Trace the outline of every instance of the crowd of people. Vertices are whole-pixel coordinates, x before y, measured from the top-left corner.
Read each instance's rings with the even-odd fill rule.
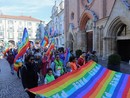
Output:
[[[64,51],[53,50],[49,56],[47,55],[46,54],[46,50],[44,50],[41,48],[29,48],[25,54],[23,55],[22,60],[22,66],[18,68],[17,74],[18,78],[20,78],[22,82],[23,86],[25,90],[28,94],[30,98],[35,98],[35,95],[29,92],[28,93],[28,89],[33,88],[38,86],[38,83],[45,84],[47,84],[51,82],[61,76],[65,74],[66,73],[71,72],[75,70],[76,70],[82,66],[87,62],[90,60],[95,60],[93,61],[98,62],[98,59],[96,55],[96,51],[90,52],[89,50],[86,54],[86,52],[82,52],[82,53],[79,58],[75,58],[77,57],[72,53],[70,54],[69,61],[67,62],[65,62],[65,55]],[[14,59],[17,54],[17,49],[10,49],[6,54],[6,58],[10,65],[11,71],[12,76],[14,73],[14,68],[13,70],[14,63]]]

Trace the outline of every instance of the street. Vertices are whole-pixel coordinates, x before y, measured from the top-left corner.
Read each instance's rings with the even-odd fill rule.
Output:
[[[21,80],[17,77],[16,72],[13,76],[10,72],[10,68],[8,63],[5,59],[1,59],[3,60],[0,60],[0,67],[1,71],[0,74],[0,98],[28,98],[28,96],[24,91],[23,87],[22,86]]]
[[[28,96],[24,91],[23,87],[22,86],[21,80],[17,77],[16,72],[13,76],[10,72],[10,68],[8,63],[5,59],[1,59],[0,62],[0,70],[1,68],[0,77],[0,98],[28,98]],[[121,72],[128,73],[130,73],[130,65],[129,65],[126,63],[122,62],[121,65]],[[108,61],[99,59],[99,64],[100,64],[106,67],[107,63],[107,62]]]

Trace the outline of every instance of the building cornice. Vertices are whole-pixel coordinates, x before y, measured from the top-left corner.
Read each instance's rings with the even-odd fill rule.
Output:
[[[0,18],[9,19],[22,20],[32,21],[41,22],[41,20],[34,18],[30,16],[17,16],[5,15],[1,14],[0,17]]]

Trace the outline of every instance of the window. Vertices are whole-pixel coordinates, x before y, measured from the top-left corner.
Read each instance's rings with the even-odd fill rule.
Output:
[[[2,22],[2,20],[0,20],[0,25]]]
[[[22,38],[23,34],[22,36],[23,33],[22,32],[18,32],[18,38]]]
[[[28,25],[31,26],[33,24],[30,22],[28,22]]]
[[[72,11],[71,16],[71,20],[75,19],[74,18],[74,13]]]
[[[39,23],[36,23],[36,27],[40,26],[39,25]]]
[[[0,38],[3,38],[4,32],[0,31]]]
[[[19,27],[17,31],[19,32],[23,32],[23,28],[21,27]]]
[[[9,27],[8,30],[8,32],[14,32],[14,28],[13,27]]]
[[[29,28],[33,25],[32,24],[31,22],[28,22],[27,25]]]
[[[4,30],[3,26],[0,26],[0,31],[4,31]]]
[[[14,33],[13,32],[9,32],[8,34],[8,38],[14,38]]]
[[[13,25],[13,20],[9,20],[8,23],[9,25]]]
[[[19,25],[23,24],[21,23],[23,22],[19,21]]]

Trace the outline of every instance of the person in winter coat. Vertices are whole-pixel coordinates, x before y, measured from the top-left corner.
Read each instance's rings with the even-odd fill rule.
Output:
[[[91,55],[89,56],[89,60],[92,60],[96,62],[97,64],[98,62],[98,58],[96,54],[96,51],[93,51]]]
[[[35,98],[35,94],[31,93],[27,91],[28,89],[33,88],[38,86],[38,77],[37,72],[35,67],[34,58],[32,55],[30,55],[25,58],[26,60],[25,61],[25,65],[22,67],[21,72],[21,77],[23,86],[26,92],[28,93],[29,97],[30,98]]]
[[[14,56],[12,52],[13,51],[9,51],[7,58],[8,63],[10,64],[11,72],[12,76],[14,73]]]
[[[82,54],[78,59],[78,65],[82,66],[83,65],[86,63],[85,57],[86,55],[87,54],[83,52]]]
[[[42,59],[42,69],[41,67],[42,71],[42,75],[45,77],[47,70],[48,67],[49,69],[48,64],[49,64],[47,55],[45,53],[44,56]]]

